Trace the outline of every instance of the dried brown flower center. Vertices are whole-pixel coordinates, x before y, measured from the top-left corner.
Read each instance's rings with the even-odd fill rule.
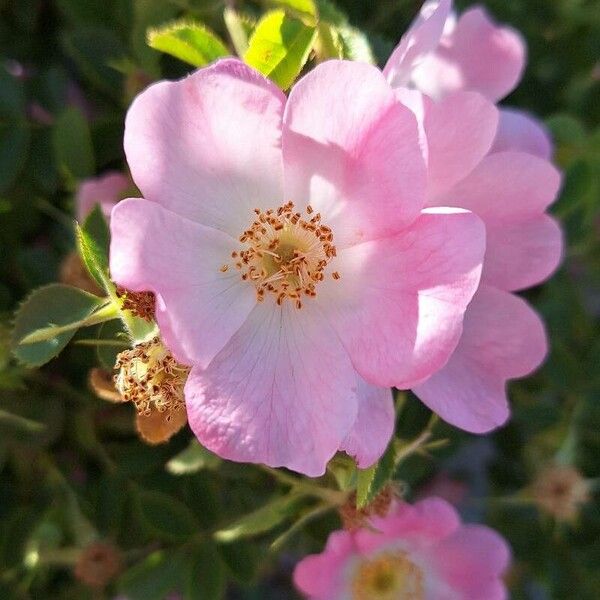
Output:
[[[154,318],[156,303],[156,298],[154,293],[146,291],[142,292],[133,292],[117,285],[116,291],[117,295],[122,299],[122,308],[129,311],[134,315],[148,321],[152,321]]]
[[[373,559],[364,561],[356,568],[352,582],[352,600],[424,600],[424,584],[422,571],[408,559],[406,553],[399,551],[392,551],[381,554]]]
[[[118,372],[115,376],[115,386],[125,401],[130,401],[134,403],[139,414],[149,416],[154,410],[166,414],[165,418],[169,420],[175,411],[185,410],[183,393],[186,380],[190,369],[176,361],[157,336],[151,340],[137,345],[133,349],[124,351],[117,356],[115,368]]]
[[[582,505],[590,500],[590,486],[581,473],[571,466],[551,466],[542,471],[534,482],[531,489],[533,499],[540,509],[550,514],[559,520],[569,521],[576,518]]]
[[[242,279],[253,283],[256,288],[257,300],[262,302],[267,294],[272,294],[279,306],[287,299],[292,300],[297,308],[302,308],[302,296],[315,297],[317,284],[324,279],[327,266],[336,255],[336,249],[333,243],[333,234],[330,228],[321,223],[321,215],[308,206],[304,216],[299,212],[294,212],[294,206],[291,201],[275,210],[271,209],[266,211],[255,209],[256,218],[248,229],[239,238],[244,247],[240,250],[232,253],[235,266],[241,273]],[[333,271],[332,276],[335,280],[340,278],[339,273]],[[229,265],[224,265],[221,269],[224,273],[229,269]]]

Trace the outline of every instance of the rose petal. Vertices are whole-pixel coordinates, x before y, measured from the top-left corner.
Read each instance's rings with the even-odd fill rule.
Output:
[[[78,190],[75,198],[76,214],[77,219],[81,224],[97,204],[99,204],[105,217],[109,219],[112,208],[121,198],[123,193],[126,192],[131,185],[129,180],[126,176],[119,172],[109,172],[100,177],[83,181]]]
[[[351,535],[344,531],[336,531],[329,536],[326,547],[321,554],[307,556],[300,561],[295,568],[293,577],[294,583],[300,591],[307,595],[312,600],[331,600],[338,597],[344,585],[343,578],[344,566],[355,551],[354,543]]]
[[[152,291],[160,296],[156,316],[166,345],[182,363],[206,366],[242,324],[256,303],[255,291],[252,286],[242,281],[238,272],[222,272],[220,268],[231,260],[230,254],[237,242],[220,231],[206,227],[169,211],[158,204],[142,199],[129,199],[121,202],[114,208],[111,223],[110,269],[113,281],[132,291]]]
[[[354,423],[357,413],[356,374],[335,334],[320,314],[315,304],[309,302],[299,311],[288,302],[280,308],[266,301],[257,305],[241,328],[204,372],[197,368],[192,370],[185,389],[190,426],[203,445],[224,458],[232,460],[265,463],[273,467],[284,466],[311,476],[323,475],[328,461],[338,449]]]
[[[424,210],[420,218],[407,230],[396,236],[362,244],[340,252],[335,265],[341,276],[340,280],[327,279],[319,285],[317,301],[334,326],[350,355],[357,371],[369,382],[379,386],[409,387],[441,368],[455,348],[461,333],[463,314],[478,285],[485,243],[484,225],[474,214],[458,209],[439,209]]]
[[[413,69],[431,52],[437,47],[443,32],[446,21],[449,17],[452,5],[452,0],[426,1],[421,9],[419,16],[415,19],[394,50],[384,68],[384,74],[392,87],[406,86],[410,80]]]
[[[490,528],[478,525],[465,525],[441,542],[432,552],[431,559],[435,569],[440,575],[446,585],[450,585],[455,593],[450,595],[451,598],[460,598],[464,600],[504,600],[508,595],[501,578],[510,563],[510,549],[504,539]]]
[[[498,111],[494,105],[480,94],[472,92],[456,92],[437,102],[425,98],[425,115],[424,124],[428,145],[428,196],[434,197],[449,189],[470,173],[480,162],[489,151],[497,131],[498,123]]]
[[[500,112],[500,120],[496,137],[491,152],[493,153],[514,150],[530,153],[550,161],[553,153],[553,146],[550,134],[542,122],[522,111],[504,108]]]
[[[333,230],[335,245],[339,248],[395,233],[412,222],[418,215],[424,203],[426,172],[419,144],[416,120],[412,112],[396,101],[394,94],[379,70],[368,64],[339,61],[329,61],[319,66],[297,83],[290,94],[284,118],[283,147],[285,166],[285,197],[301,207],[309,204],[322,215],[322,222]]]
[[[281,118],[286,97],[275,85],[238,60],[226,58],[177,82],[165,81],[152,85],[135,99],[127,115],[124,144],[128,162],[134,179],[145,198],[157,202],[172,211],[208,226],[223,230],[237,238],[252,220],[254,207],[265,209],[279,206],[282,202],[282,169],[280,144]]]
[[[522,76],[526,59],[526,46],[520,34],[512,28],[496,25],[482,7],[476,7],[463,12],[451,34],[443,36],[436,50],[425,58],[414,70],[412,78],[417,88],[432,98],[440,98],[449,93],[459,90],[479,91],[495,103],[507,95],[515,88]]]
[[[544,326],[536,312],[522,299],[509,293],[482,284],[469,307],[465,317],[463,334],[456,350],[446,365],[426,381],[412,389],[424,403],[448,422],[462,429],[475,433],[483,433],[504,424],[510,414],[505,389],[507,380],[528,375],[540,365],[547,353],[547,344]]]
[[[339,449],[344,451],[355,459],[359,468],[364,469],[369,467],[377,461],[385,451],[393,433],[395,418],[395,412],[392,394],[390,389],[370,385],[357,375],[358,382],[357,386],[358,412],[354,425]]]
[[[519,222],[541,214],[556,198],[559,190],[561,178],[560,173],[550,162],[526,153],[512,151],[487,155],[468,176],[451,189],[433,199],[430,204],[440,206],[458,206],[474,212],[484,220],[487,227],[496,222]]]
[[[518,223],[491,223],[487,229],[487,251],[482,280],[499,288],[511,291],[521,290],[539,284],[552,275],[561,262],[563,250],[563,237],[561,228],[557,221],[549,215],[544,214]]]
[[[431,497],[411,505],[404,502],[397,503],[386,517],[372,517],[372,523],[377,532],[373,532],[366,529],[358,531],[355,538],[357,546],[363,554],[368,554],[395,541],[400,540],[407,542],[415,549],[419,549],[440,541],[455,532],[461,525],[459,516],[455,508],[443,499]]]

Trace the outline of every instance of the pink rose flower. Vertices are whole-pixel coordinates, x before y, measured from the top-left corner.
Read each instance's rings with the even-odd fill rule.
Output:
[[[363,529],[354,532],[338,531],[331,534],[322,554],[307,556],[295,567],[294,580],[299,590],[311,600],[389,600],[400,598],[415,600],[502,600],[507,598],[507,590],[501,578],[510,563],[510,551],[506,542],[499,534],[487,527],[479,525],[463,525],[455,509],[443,499],[429,498],[412,505],[401,503],[393,506],[387,517],[372,519],[373,530]]]
[[[521,79],[525,68],[527,52],[525,41],[519,33],[510,27],[495,24],[483,7],[474,7],[466,11],[458,18],[452,13],[452,0],[426,1],[419,14],[392,54],[384,69],[387,78],[393,87],[413,87],[435,100],[457,91],[472,91],[479,92],[493,102],[497,102],[513,91]],[[546,128],[535,118],[522,111],[504,108],[500,112],[499,136],[496,142],[496,151],[518,149],[549,159],[552,153],[552,144]]]
[[[481,287],[467,310],[462,337],[449,362],[440,371],[412,388],[421,400],[448,422],[470,432],[483,433],[502,425],[510,415],[505,389],[507,380],[527,376],[542,363],[547,353],[547,343],[543,323],[525,301],[510,293],[539,284],[550,276],[560,263],[563,243],[560,226],[544,211],[557,198],[561,176],[549,161],[552,145],[544,129],[533,119],[518,111],[497,109],[489,98],[497,98],[489,89],[509,91],[521,70],[518,48],[521,39],[510,29],[494,27],[480,8],[467,12],[453,25],[448,27],[450,1],[427,2],[421,14],[392,55],[385,71],[401,102],[410,107],[418,118],[422,147],[428,167],[427,206],[459,206],[474,212],[486,223],[487,247]],[[415,85],[414,73],[428,65],[436,78],[439,74],[430,59],[440,46],[454,48],[468,42],[474,44],[470,53],[441,54],[459,70],[475,73],[476,69],[464,61],[483,59],[488,71],[501,77],[510,70],[514,76],[504,78],[504,84],[494,88],[488,78],[464,77],[460,86],[478,91],[454,91],[449,87],[427,88],[438,100],[401,85]],[[512,69],[498,67],[495,62],[512,65]]]
[[[82,181],[77,191],[75,199],[76,217],[79,222],[83,222],[96,205],[99,204],[105,217],[110,220],[111,211],[116,204],[131,187],[131,183],[128,177],[121,173],[112,171],[96,178],[92,178]]]
[[[385,447],[393,430],[393,406],[389,386],[410,387],[443,367],[459,340],[464,312],[479,283],[484,247],[484,227],[476,215],[462,209],[425,208],[426,172],[414,115],[398,101],[380,71],[367,64],[333,61],[318,66],[295,85],[288,99],[275,85],[239,61],[228,58],[179,81],[156,83],[136,98],[126,118],[125,148],[132,175],[145,198],[121,201],[112,212],[111,273],[116,283],[132,291],[153,291],[157,296],[156,316],[164,341],[179,361],[193,366],[185,390],[189,422],[200,443],[224,458],[283,466],[311,475],[323,474],[327,461],[341,448],[356,456],[361,467],[374,463]]]
[[[457,19],[452,12],[452,0],[431,0],[424,3],[419,15],[392,54],[385,68],[386,77],[395,86],[406,86],[410,84],[429,96],[438,99],[450,93],[461,90],[478,91],[494,102],[504,98],[516,87],[522,76],[526,60],[526,45],[521,35],[511,27],[495,25],[483,7],[474,7],[466,11]]]

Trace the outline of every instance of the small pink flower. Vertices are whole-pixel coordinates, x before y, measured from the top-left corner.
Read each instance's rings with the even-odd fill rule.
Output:
[[[276,86],[237,60],[223,60],[180,81],[154,84],[134,100],[126,120],[125,149],[132,174],[145,199],[127,199],[112,212],[111,273],[117,283],[132,291],[153,291],[157,296],[156,316],[164,340],[180,363],[193,365],[185,391],[189,422],[200,442],[225,458],[287,467],[313,476],[322,474],[328,461],[340,447],[356,456],[361,467],[374,463],[385,447],[394,427],[390,386],[407,387],[423,380],[444,365],[459,339],[464,311],[479,283],[484,244],[483,226],[477,217],[463,209],[422,208],[425,201],[426,172],[414,114],[399,103],[380,71],[366,64],[332,61],[318,66],[293,88],[288,99]],[[368,420],[355,418],[362,414],[373,415]]]
[[[389,515],[383,518],[372,518],[373,530],[364,529],[354,532],[338,531],[331,534],[323,553],[306,557],[297,565],[294,575],[295,585],[311,600],[389,600],[401,598],[409,600],[502,600],[507,598],[507,590],[501,578],[510,563],[510,551],[506,542],[499,534],[487,527],[479,525],[463,525],[455,509],[443,499],[429,498],[412,505],[401,503],[393,507]]]
[[[92,178],[82,181],[79,187],[75,198],[76,214],[77,219],[81,224],[97,204],[99,204],[104,215],[109,221],[112,209],[117,203],[131,187],[131,183],[128,177],[121,173],[112,171],[96,178]]]
[[[458,20],[452,12],[452,0],[426,1],[420,14],[403,37],[386,64],[384,72],[392,87],[413,87],[435,100],[457,91],[477,91],[495,103],[506,96],[518,85],[524,71],[527,51],[525,41],[517,31],[504,25],[496,25],[483,7],[473,7],[462,14]],[[552,153],[552,145],[546,128],[535,118],[521,111],[504,108],[500,110],[500,125],[495,147],[496,151],[518,149],[549,159]]]
[[[495,102],[508,95],[517,85],[523,73],[526,60],[526,46],[521,34],[509,27],[495,25],[483,7],[474,7],[466,11],[457,19],[452,13],[452,0],[430,0],[424,4],[419,16],[411,26],[391,56],[385,68],[385,74],[394,86],[406,86],[410,84],[429,96],[438,99],[450,93],[461,90],[478,91]]]

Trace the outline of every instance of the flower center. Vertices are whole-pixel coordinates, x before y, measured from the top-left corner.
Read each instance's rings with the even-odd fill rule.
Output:
[[[174,411],[185,410],[183,389],[190,369],[178,363],[157,336],[151,340],[137,345],[133,349],[122,352],[117,356],[115,367],[118,372],[115,377],[115,386],[125,401],[130,401],[134,403],[139,414],[148,416],[155,411],[167,413],[165,419],[170,420]]]
[[[423,573],[407,557],[406,553],[398,551],[384,553],[371,560],[363,561],[356,569],[352,583],[352,600],[424,600],[424,594]]]
[[[256,218],[248,229],[240,237],[240,242],[246,246],[232,253],[236,268],[241,272],[242,279],[253,283],[256,288],[257,300],[262,302],[267,294],[272,294],[279,306],[287,299],[292,300],[297,308],[302,308],[302,296],[316,297],[316,284],[324,279],[326,266],[336,255],[332,230],[321,222],[320,213],[315,214],[310,205],[306,209],[306,216],[294,211],[294,206],[291,201],[275,210],[271,209],[264,212],[255,208]],[[333,271],[332,276],[335,280],[340,278],[339,273]],[[226,272],[230,266],[224,264],[220,271]]]

